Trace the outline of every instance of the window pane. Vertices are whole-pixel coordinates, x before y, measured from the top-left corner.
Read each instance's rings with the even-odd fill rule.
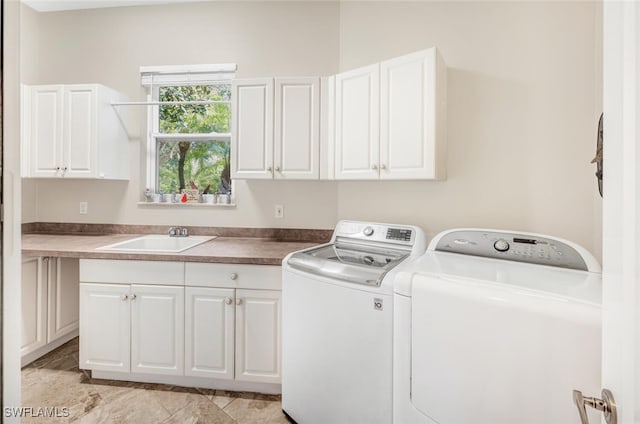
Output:
[[[172,105],[159,107],[160,133],[228,133],[230,126],[230,103],[207,105]],[[214,85],[176,86],[164,86],[159,88],[159,101],[200,101],[205,100],[230,102],[231,88],[229,84]]]
[[[191,181],[199,190],[213,193],[218,192],[225,193],[230,191],[230,143],[226,141],[215,140],[203,141],[167,141],[159,140],[157,144],[158,160],[158,190],[167,193],[175,193],[184,188],[191,188]]]

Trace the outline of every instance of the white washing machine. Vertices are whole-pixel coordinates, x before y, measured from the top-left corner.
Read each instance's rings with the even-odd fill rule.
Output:
[[[404,260],[420,256],[426,250],[426,239],[422,230],[414,226],[345,221],[340,221],[335,229],[330,243],[290,254],[283,261],[282,312],[282,408],[290,419],[300,424],[371,424],[392,422],[393,288],[394,268]]]
[[[573,388],[588,393],[600,393],[601,343],[601,281],[600,266],[592,255],[582,247],[562,239],[532,234],[476,229],[462,229],[443,232],[431,241],[425,255],[398,267],[394,289],[394,422],[400,424],[426,423],[451,424],[563,424],[580,422],[572,400]],[[595,409],[590,422],[601,422]]]

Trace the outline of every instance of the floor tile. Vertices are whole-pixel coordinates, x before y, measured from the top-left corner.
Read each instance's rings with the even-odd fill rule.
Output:
[[[250,424],[288,423],[281,411],[280,396],[196,388],[186,388],[168,385],[93,379],[88,371],[78,369],[78,337],[22,369],[22,394],[23,406],[68,408],[69,416],[56,418],[28,417],[21,421],[26,424],[60,423],[89,424],[155,424],[159,423],[176,424],[225,424],[229,423]]]

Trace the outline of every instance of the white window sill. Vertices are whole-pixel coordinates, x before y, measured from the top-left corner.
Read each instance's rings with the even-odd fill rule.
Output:
[[[180,203],[158,202],[138,202],[137,205],[140,206],[158,207],[165,208],[189,208],[193,207],[200,208],[198,207],[211,208],[236,208],[236,203],[226,204],[221,204],[199,203]]]

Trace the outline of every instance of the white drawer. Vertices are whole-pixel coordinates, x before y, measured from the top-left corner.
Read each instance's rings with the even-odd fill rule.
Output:
[[[120,260],[85,259],[80,259],[80,282],[139,284],[172,285],[184,285],[184,262],[158,261]]]
[[[281,266],[234,264],[202,263],[187,262],[185,268],[185,283],[187,286],[210,287],[221,287],[276,290],[281,290]]]

